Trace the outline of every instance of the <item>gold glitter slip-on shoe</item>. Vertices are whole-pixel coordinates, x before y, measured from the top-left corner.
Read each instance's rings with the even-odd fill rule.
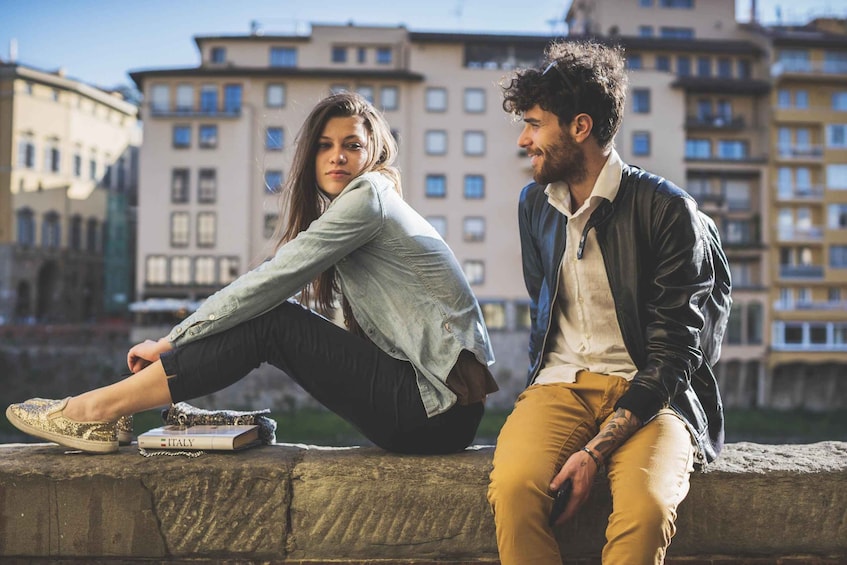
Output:
[[[116,428],[117,437],[119,445],[129,445],[132,443],[133,433],[133,415],[123,416],[118,419],[115,424]]]
[[[71,448],[93,453],[107,453],[117,451],[118,445],[115,422],[77,422],[62,416],[69,399],[57,400],[34,398],[22,403],[10,405],[6,411],[6,416],[10,423],[23,432]]]

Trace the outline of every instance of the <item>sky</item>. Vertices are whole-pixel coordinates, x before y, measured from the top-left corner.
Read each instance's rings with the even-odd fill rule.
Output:
[[[248,34],[253,20],[268,34],[308,33],[310,23],[402,25],[413,31],[487,32],[529,34],[562,34],[566,30],[563,21],[570,0],[403,0],[0,0],[0,59],[9,60],[11,39],[17,43],[17,62],[48,71],[64,68],[68,76],[105,88],[132,84],[126,71],[141,69],[198,66],[199,58],[193,39],[195,35]],[[806,21],[809,16],[827,13],[847,17],[847,0],[757,0],[759,20],[767,23],[776,21],[779,5],[783,21]],[[749,21],[751,0],[736,0],[737,20]]]

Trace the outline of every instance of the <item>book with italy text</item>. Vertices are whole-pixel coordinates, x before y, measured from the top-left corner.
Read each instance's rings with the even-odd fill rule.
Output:
[[[239,450],[259,444],[259,427],[255,425],[200,425],[190,426],[168,425],[144,432],[138,436],[138,447],[148,449],[207,450]]]

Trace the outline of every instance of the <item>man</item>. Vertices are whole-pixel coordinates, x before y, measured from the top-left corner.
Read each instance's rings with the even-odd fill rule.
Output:
[[[620,50],[598,44],[559,42],[548,47],[546,70],[520,70],[505,87],[504,110],[522,117],[524,126],[517,143],[531,158],[534,180],[520,195],[519,221],[525,282],[531,299],[530,371],[527,389],[520,395],[498,438],[488,497],[493,509],[502,564],[561,564],[562,558],[548,518],[556,491],[569,480],[573,491],[556,526],[573,517],[588,497],[597,475],[606,469],[613,499],[602,563],[631,565],[661,563],[675,529],[676,508],[688,492],[690,471],[716,457],[723,441],[723,417],[711,365],[717,360],[730,304],[727,266],[713,222],[698,211],[694,200],[672,183],[622,162],[612,143],[623,116],[627,80]]]

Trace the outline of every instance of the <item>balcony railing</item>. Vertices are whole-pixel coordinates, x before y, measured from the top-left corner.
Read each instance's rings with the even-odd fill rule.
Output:
[[[799,186],[783,186],[777,185],[777,197],[779,201],[790,200],[798,200],[811,201],[822,200],[825,192],[823,185]]]
[[[778,61],[771,66],[771,76],[777,77],[783,74],[822,74],[826,75],[847,74],[847,62],[835,61]]]
[[[686,117],[686,128],[693,128],[718,129],[733,130],[742,129],[747,125],[744,116],[701,115],[694,115]]]
[[[779,273],[781,278],[804,279],[823,279],[824,273],[824,267],[817,265],[780,265]]]
[[[813,159],[818,160],[823,158],[823,146],[819,145],[778,145],[778,156],[784,159]]]
[[[152,117],[187,118],[237,118],[241,116],[241,107],[215,109],[185,108],[164,108],[151,106],[150,110]]]
[[[803,311],[812,310],[835,311],[847,311],[847,301],[800,301],[778,300],[774,302],[774,309],[778,311]]]
[[[779,226],[777,234],[779,241],[787,242],[794,241],[823,241],[823,229],[819,226]]]

